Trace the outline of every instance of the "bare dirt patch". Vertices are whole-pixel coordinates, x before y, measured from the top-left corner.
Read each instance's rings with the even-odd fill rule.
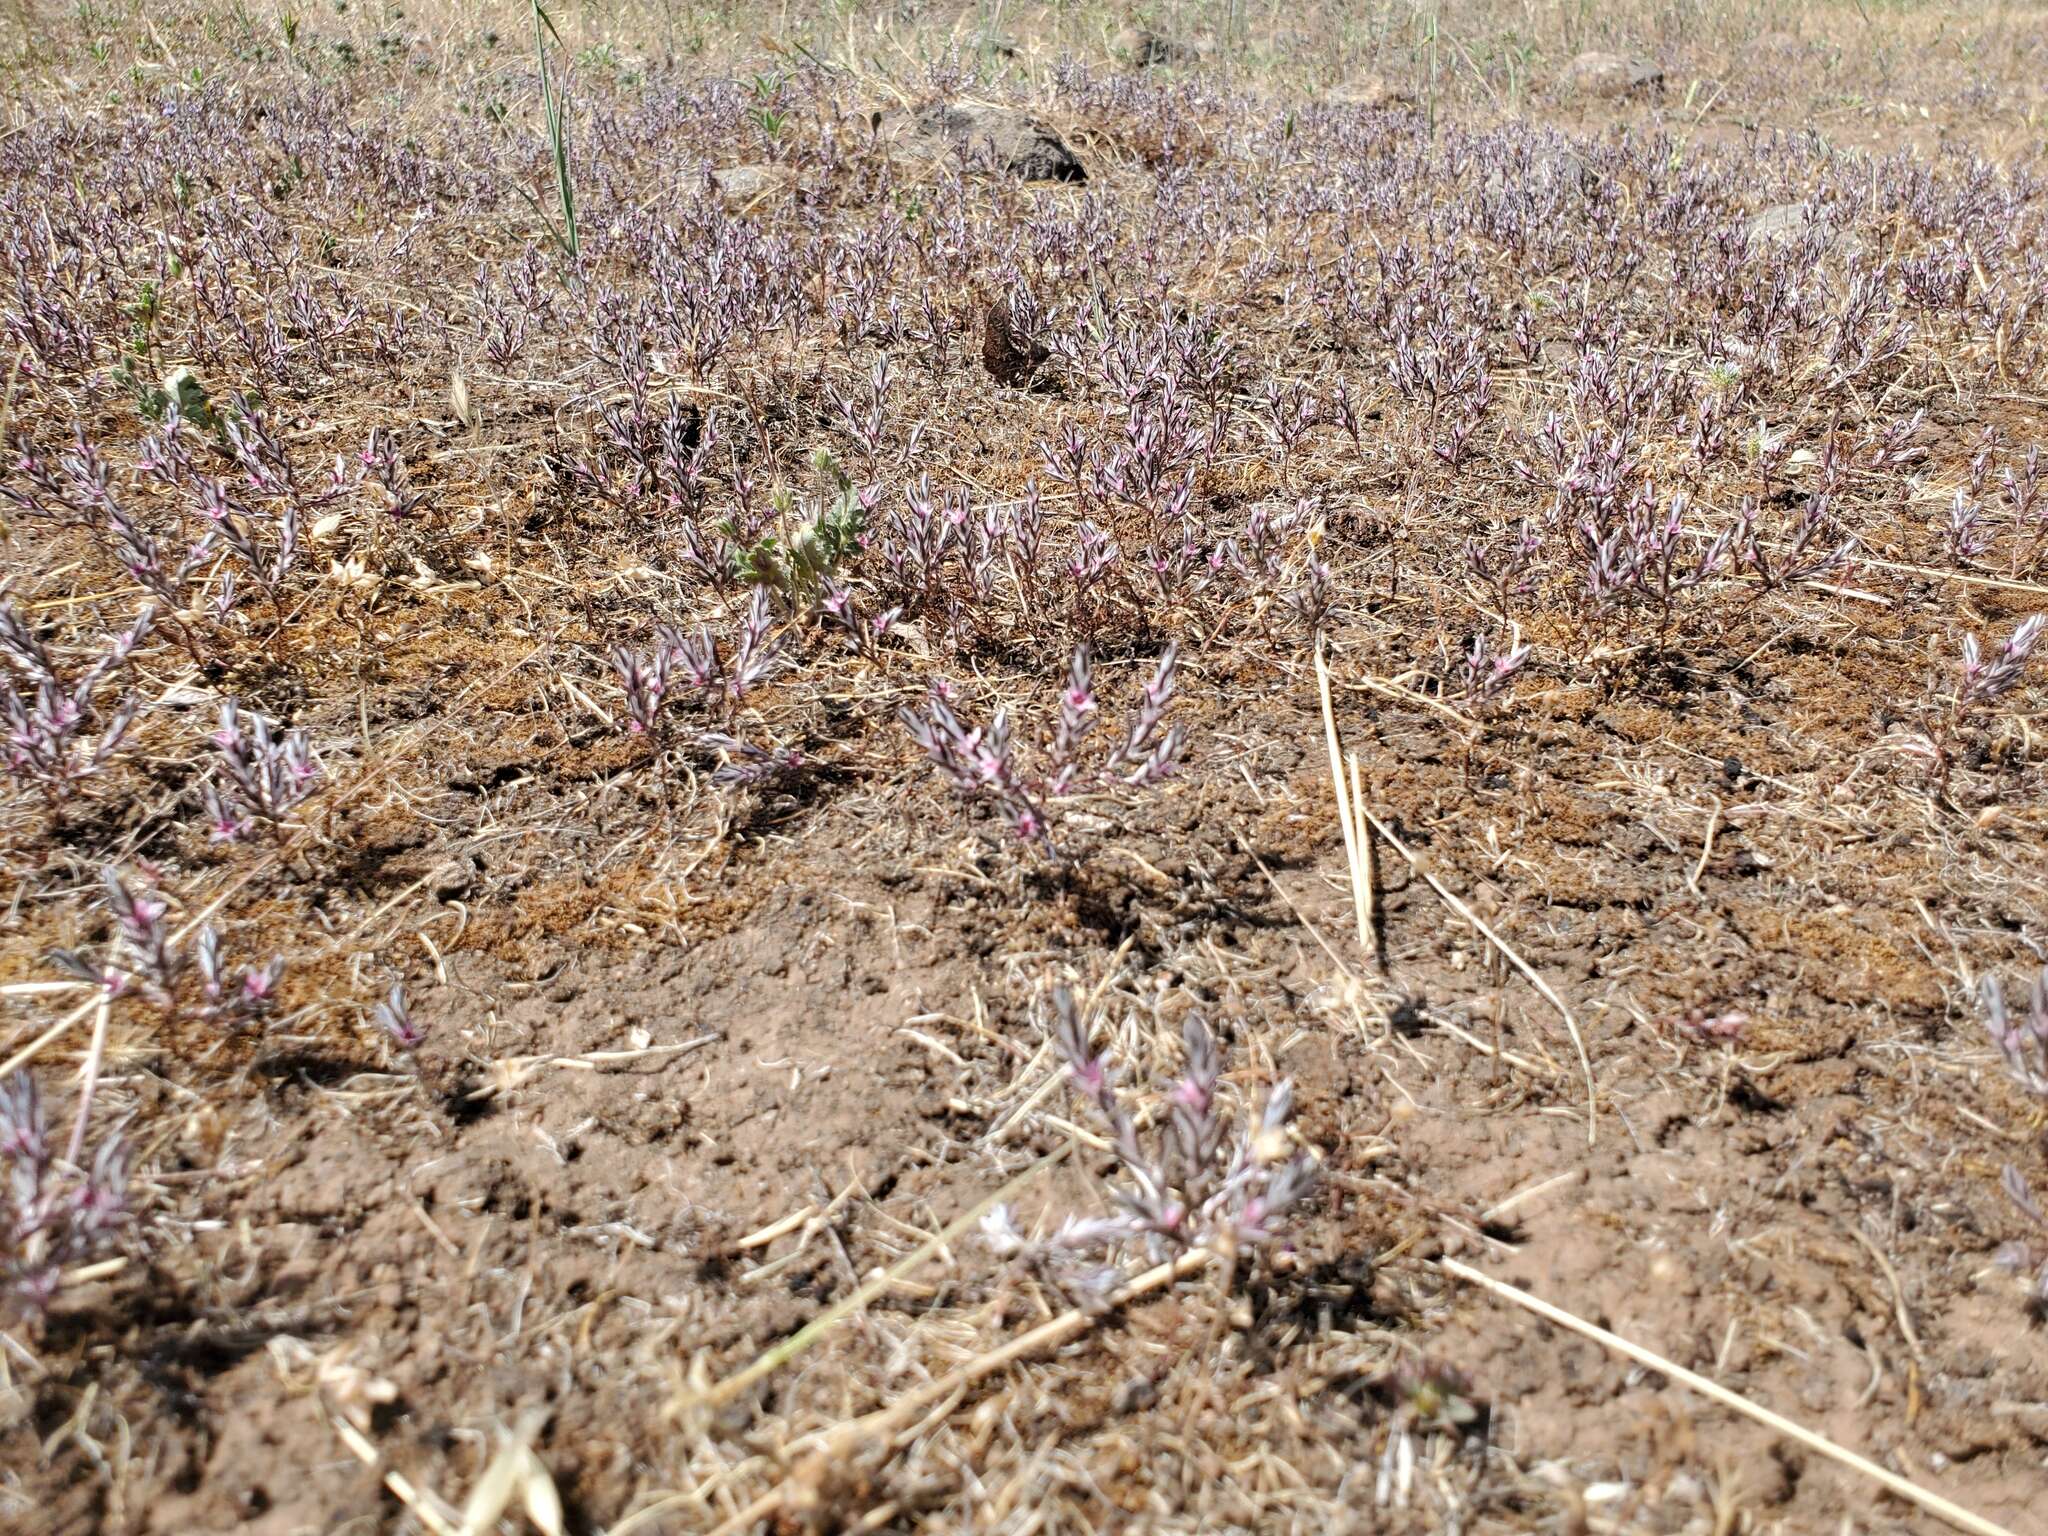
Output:
[[[513,21],[441,35],[395,18],[90,20],[21,54],[0,159],[8,681],[1,1048],[10,1058],[0,1524],[49,1532],[443,1531],[526,1443],[575,1532],[982,1530],[1934,1531],[1935,1518],[1644,1369],[1458,1283],[1452,1256],[1624,1335],[2020,1534],[2048,1499],[2048,1344],[2016,1181],[2048,1188],[2027,996],[2047,939],[2038,629],[2048,585],[2048,497],[2035,451],[2047,383],[2037,45],[1995,8],[1970,9],[1963,43],[1910,6],[1862,18],[1865,42],[1620,16],[1532,41],[1489,13],[1420,39],[1338,17],[1322,37],[1171,27],[1172,48],[1076,38],[1065,9],[1008,37],[880,16],[868,35],[809,18],[764,50],[581,17],[540,58],[570,97],[575,254]],[[1150,1139],[1213,1125],[1221,1223],[1146,1195],[1056,1040],[1063,987]],[[1361,799],[1386,828],[1363,942],[1316,701],[1320,643]],[[909,153],[892,127],[973,110],[1057,138],[1086,178],[1022,179],[969,133]],[[1597,53],[1663,85],[1589,104],[1552,87]],[[1068,1216],[1117,1221],[1106,1259],[1141,1291],[1102,1302]],[[1246,1205],[1300,1158],[1318,1173],[1305,1200]],[[1983,978],[2005,979],[2013,1057],[1987,1031]],[[1214,1033],[1219,1077],[1204,1085],[1189,1016]]]

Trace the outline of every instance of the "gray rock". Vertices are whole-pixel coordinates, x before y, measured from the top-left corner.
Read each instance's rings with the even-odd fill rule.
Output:
[[[1759,35],[1748,43],[1743,51],[1751,58],[1765,60],[1773,58],[1795,58],[1808,52],[1808,45],[1796,35],[1782,31],[1770,31]]]
[[[758,165],[747,165],[716,170],[712,176],[722,199],[729,209],[738,210],[753,206],[772,193],[782,184],[783,178],[774,168]]]
[[[1806,238],[1810,229],[1818,225],[1824,232],[1823,248],[1833,251],[1852,261],[1865,249],[1863,240],[1853,232],[1831,228],[1823,217],[1817,220],[1808,205],[1802,202],[1790,202],[1767,207],[1746,221],[1745,231],[1752,246],[1778,250],[1788,249]]]
[[[1023,181],[1085,182],[1086,170],[1069,148],[1048,128],[1024,112],[1000,107],[959,104],[936,104],[918,113],[914,121],[917,136],[930,141],[943,141],[966,149],[972,155],[987,155],[1008,174]]]
[[[1804,236],[1810,223],[1808,206],[1802,203],[1785,203],[1766,208],[1751,218],[1745,228],[1751,243],[1779,247],[1789,246]]]
[[[1567,94],[1590,98],[1612,100],[1663,91],[1664,71],[1658,66],[1644,59],[1603,52],[1585,52],[1572,59],[1559,77],[1559,87]]]
[[[1324,99],[1333,104],[1353,106],[1371,110],[1381,110],[1413,105],[1415,98],[1409,91],[1393,85],[1377,74],[1373,74],[1331,89]]]

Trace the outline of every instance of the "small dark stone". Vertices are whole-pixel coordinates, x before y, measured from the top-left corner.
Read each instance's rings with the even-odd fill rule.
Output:
[[[982,356],[986,370],[995,381],[1006,386],[1026,385],[1039,366],[1049,358],[1049,351],[1034,338],[1021,332],[1008,296],[1001,296],[991,303],[985,315]]]
[[[468,860],[457,859],[442,867],[432,878],[431,893],[436,900],[445,903],[459,900],[471,893],[476,883],[476,870]]]
[[[1112,44],[1112,52],[1127,65],[1136,68],[1183,66],[1195,62],[1198,51],[1175,40],[1136,26],[1127,26],[1118,33]]]

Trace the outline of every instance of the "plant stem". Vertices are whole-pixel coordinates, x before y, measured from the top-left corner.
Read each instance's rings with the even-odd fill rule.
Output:
[[[562,224],[555,234],[573,263],[580,260],[580,243],[575,208],[573,186],[568,164],[567,125],[563,103],[558,100],[549,74],[545,40],[550,35],[560,44],[559,33],[539,0],[532,0],[537,66],[546,128],[552,153]]]

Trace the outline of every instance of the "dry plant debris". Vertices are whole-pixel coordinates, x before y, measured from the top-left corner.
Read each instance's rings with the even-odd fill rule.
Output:
[[[376,7],[23,7],[5,21],[0,221],[0,1528],[79,1532],[1383,1531],[1748,1533],[2036,1531],[2048,1502],[2048,656],[2048,211],[2040,28],[2006,6],[1090,6]]]

